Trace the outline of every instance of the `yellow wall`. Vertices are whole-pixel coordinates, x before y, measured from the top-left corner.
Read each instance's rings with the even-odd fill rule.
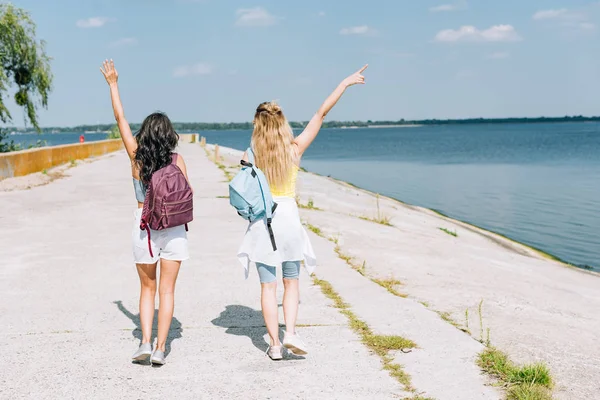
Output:
[[[80,144],[80,143],[57,146],[53,146],[6,153],[0,153],[0,179],[21,176],[45,170],[55,166],[67,163],[73,160],[78,160],[90,157],[102,155],[119,150],[124,147],[120,139],[113,139]],[[180,141],[187,143],[194,143],[197,139],[197,134],[180,134]]]
[[[123,147],[122,142],[120,139],[102,141],[55,146],[32,149],[7,153],[0,153],[0,179],[21,176],[42,171],[49,168],[69,162],[73,160],[83,159],[94,156],[98,156],[119,150]]]

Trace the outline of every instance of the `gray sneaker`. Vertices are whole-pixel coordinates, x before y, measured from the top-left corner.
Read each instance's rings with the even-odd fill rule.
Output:
[[[150,358],[150,361],[152,365],[164,365],[166,362],[166,358],[164,352],[159,350],[154,350]]]
[[[147,362],[150,357],[152,353],[152,347],[150,343],[142,343],[139,348],[134,354],[132,357],[132,361],[137,362]]]

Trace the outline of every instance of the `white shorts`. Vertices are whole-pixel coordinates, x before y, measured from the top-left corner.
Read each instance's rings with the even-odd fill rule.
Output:
[[[184,261],[189,258],[188,247],[187,233],[184,225],[182,225],[157,231],[150,229],[150,244],[152,249],[153,257],[150,254],[148,242],[148,233],[144,230],[140,230],[140,224],[142,209],[138,208],[134,214],[134,221],[132,231],[133,250],[134,262],[140,264],[151,264],[155,263],[160,259],[179,261]]]

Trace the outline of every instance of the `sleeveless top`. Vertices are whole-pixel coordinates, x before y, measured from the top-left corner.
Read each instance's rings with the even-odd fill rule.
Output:
[[[281,185],[276,186],[274,185],[270,185],[270,189],[272,196],[283,197],[288,197],[295,198],[296,194],[296,184],[299,167],[295,165],[290,174],[289,178]]]
[[[136,199],[139,203],[144,203],[145,199],[146,192],[146,188],[144,184],[139,180],[135,178],[132,177],[133,181],[134,190]]]

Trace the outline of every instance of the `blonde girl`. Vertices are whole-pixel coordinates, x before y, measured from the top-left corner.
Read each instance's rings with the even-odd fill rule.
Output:
[[[302,156],[316,137],[320,130],[325,117],[338,101],[349,86],[366,83],[363,74],[366,66],[343,80],[325,101],[300,135],[294,137],[292,130],[281,108],[275,102],[266,102],[259,105],[254,116],[254,128],[251,141],[256,166],[263,171],[268,180],[271,192],[278,206],[274,213],[272,225],[278,250],[273,250],[267,228],[264,220],[257,220],[249,225],[239,252],[238,256],[248,275],[250,263],[256,264],[261,284],[261,306],[269,337],[269,348],[266,352],[272,360],[282,360],[282,346],[296,355],[305,355],[308,351],[307,347],[297,334],[295,329],[299,302],[299,277],[300,265],[302,261],[310,274],[317,264],[308,236],[301,223],[296,202],[296,181]],[[276,267],[281,266],[284,286],[283,307],[286,329],[282,344],[279,337],[278,306],[276,296]],[[248,161],[248,155],[244,154],[243,160]]]

